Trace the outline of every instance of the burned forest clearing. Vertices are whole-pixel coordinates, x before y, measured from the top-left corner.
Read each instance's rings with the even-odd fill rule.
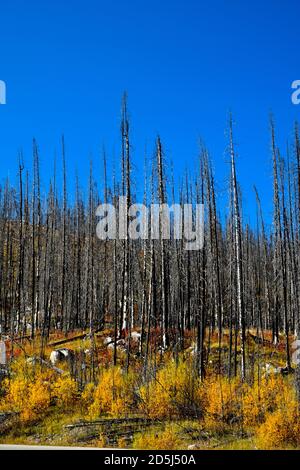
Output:
[[[220,203],[213,167],[213,160],[204,144],[200,146],[196,172],[187,171],[177,184],[162,139],[158,136],[153,144],[153,152],[145,158],[144,171],[136,172],[127,98],[124,94],[121,113],[120,160],[110,172],[109,155],[104,151],[101,157],[102,175],[95,175],[91,160],[87,192],[83,190],[79,176],[71,184],[68,178],[67,144],[62,136],[60,158],[56,162],[47,188],[41,183],[39,145],[33,140],[33,170],[27,170],[19,154],[17,183],[6,180],[0,187],[0,443],[109,447],[144,449],[300,449],[300,370],[298,352],[300,309],[300,141],[297,122],[292,127],[292,137],[284,151],[278,147],[275,120],[270,118],[270,152],[264,157],[272,162],[273,210],[271,224],[265,219],[258,190],[253,186],[257,204],[256,220],[249,224],[243,214],[243,189],[240,185],[236,153],[237,127],[229,116],[226,141],[228,167],[227,206]],[[151,205],[158,208],[159,218],[153,211],[143,210]],[[70,187],[75,188],[75,195],[70,196]],[[172,206],[165,220],[165,211]]]
[[[206,376],[201,381],[195,367],[195,341],[192,333],[186,333],[184,350],[155,351],[161,335],[159,329],[151,330],[149,347],[151,351],[146,372],[143,357],[140,353],[140,343],[135,336],[118,341],[117,365],[113,366],[114,350],[111,346],[113,329],[106,328],[91,338],[89,333],[75,332],[67,336],[58,333],[50,335],[50,344],[44,348],[44,359],[40,358],[41,339],[38,334],[36,339],[15,339],[14,346],[7,340],[7,355],[14,354],[14,361],[10,367],[10,378],[4,378],[0,406],[0,443],[13,443],[26,444],[159,449],[256,449],[277,447],[286,448],[297,448],[297,397],[295,385],[295,373],[286,372],[285,339],[282,334],[277,345],[272,344],[272,331],[265,331],[264,345],[260,343],[254,331],[248,331],[246,342],[247,357],[249,361],[247,368],[247,381],[243,382],[237,377],[228,378],[228,368],[230,353],[228,329],[224,329],[220,350],[217,332],[206,332]],[[130,344],[131,365],[126,373],[127,351],[123,344]],[[54,360],[52,351],[66,351],[69,355]],[[278,431],[279,424],[285,427],[294,426],[290,438],[287,430]],[[240,355],[240,344],[237,348],[237,361]]]

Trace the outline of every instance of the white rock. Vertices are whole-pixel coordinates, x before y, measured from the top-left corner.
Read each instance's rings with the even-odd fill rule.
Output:
[[[67,359],[72,359],[74,356],[74,352],[66,348],[62,348],[60,349],[59,349],[52,351],[49,358],[52,365],[58,364],[57,363],[57,362],[66,360]]]
[[[113,342],[113,338],[109,336],[107,337],[103,340],[103,344],[106,345],[108,345]]]
[[[265,367],[265,371],[266,375],[273,374],[279,374],[281,370],[280,368],[276,367],[269,363],[266,363]]]
[[[141,339],[141,333],[135,331],[134,330],[131,334],[132,341],[133,340],[137,342],[139,342]]]

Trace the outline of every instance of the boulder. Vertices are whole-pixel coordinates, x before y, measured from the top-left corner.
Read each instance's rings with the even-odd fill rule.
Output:
[[[68,361],[72,361],[74,358],[74,353],[72,350],[65,348],[60,348],[62,349],[53,350],[50,355],[50,358],[49,358],[52,365],[55,365],[59,362]]]

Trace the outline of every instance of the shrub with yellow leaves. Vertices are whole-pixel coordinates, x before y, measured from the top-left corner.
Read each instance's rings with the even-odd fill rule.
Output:
[[[300,446],[300,418],[299,405],[295,399],[291,399],[290,403],[284,403],[274,412],[268,414],[264,423],[260,426],[256,432],[256,436],[257,446],[262,449],[270,449],[274,448],[278,449],[287,447],[294,448]]]
[[[6,409],[12,411],[20,412],[20,417],[21,421],[26,422],[33,421],[43,416],[50,406],[51,396],[50,383],[45,380],[43,376],[40,376],[37,380],[33,381],[26,380],[26,378],[18,377],[6,382],[6,394],[5,399]]]
[[[67,408],[73,405],[77,402],[78,396],[78,388],[77,384],[74,379],[68,376],[60,377],[54,382],[53,389],[53,394],[56,399],[56,404],[60,407]]]
[[[208,381],[206,385],[206,389],[208,404],[207,404],[205,420],[206,420],[208,424],[218,423],[231,424],[238,422],[242,419],[242,409],[241,405],[242,393],[242,385],[239,379],[235,378],[230,380],[227,378],[220,377],[218,378],[208,378]]]
[[[264,422],[256,431],[256,438],[258,447],[265,449],[293,447],[298,447],[300,444],[300,408],[295,387],[294,387],[290,378],[283,378],[279,377],[276,379],[277,383],[277,392],[276,397],[274,392],[273,402],[274,404],[267,414]]]
[[[34,421],[43,418],[50,408],[51,402],[55,399],[58,406],[64,408],[70,407],[75,403],[78,396],[78,389],[75,381],[67,374],[61,377],[57,375],[54,371],[39,364],[28,364],[23,359],[19,359],[12,364],[12,373],[11,378],[4,381],[3,390],[4,394],[0,402],[0,409],[7,411],[14,411],[19,412],[21,421],[26,422]]]
[[[286,378],[279,375],[272,375],[268,377],[262,377],[258,382],[258,380],[251,386],[245,384],[243,388],[243,418],[245,426],[253,426],[263,423],[267,414],[276,410],[281,399],[292,389]]]
[[[87,408],[93,403],[94,399],[94,396],[96,387],[94,383],[92,382],[88,382],[90,383],[87,383],[81,395],[81,404],[84,405],[82,406]]]
[[[164,430],[155,432],[156,431],[142,433],[135,436],[133,443],[133,449],[152,450],[179,450],[183,448],[180,438],[178,435],[178,430],[176,425],[167,424]]]
[[[28,400],[28,381],[21,377],[17,377],[12,380],[6,379],[3,384],[4,393],[4,397],[2,398],[1,403],[0,409],[4,411],[8,410],[17,411],[21,411],[24,406]]]
[[[100,376],[99,383],[95,389],[92,404],[88,407],[88,411],[91,418],[97,418],[102,414],[106,414],[118,417],[126,414],[131,411],[135,402],[135,385],[136,377],[134,373],[124,374],[120,367],[112,367],[103,371]]]
[[[44,416],[48,409],[50,405],[51,401],[51,397],[50,384],[41,378],[36,381],[36,382],[29,384],[28,391],[28,401],[25,405],[21,410],[21,418],[24,421],[29,421],[38,419]]]
[[[196,416],[201,417],[206,399],[205,394],[205,390],[197,377],[193,372],[192,365],[189,361],[176,363],[175,361],[170,361],[165,367],[158,371],[155,378],[149,383],[142,386],[140,390],[140,395],[142,400],[141,407],[147,414],[150,418],[165,418],[185,416]]]

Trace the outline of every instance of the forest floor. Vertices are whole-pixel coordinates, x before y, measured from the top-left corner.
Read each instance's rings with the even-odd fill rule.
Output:
[[[29,338],[15,341],[9,377],[1,380],[0,387],[0,444],[13,444],[90,447],[144,448],[210,450],[252,450],[268,448],[299,449],[299,417],[296,410],[295,373],[283,377],[278,368],[285,366],[284,336],[275,347],[271,342],[270,332],[265,332],[263,345],[255,332],[250,332],[247,342],[247,383],[243,385],[238,378],[228,379],[228,332],[224,332],[220,351],[217,334],[210,335],[210,343],[206,347],[206,377],[203,383],[191,373],[195,359],[193,353],[194,343],[193,334],[187,333],[185,341],[185,351],[178,354],[154,352],[148,362],[156,372],[155,378],[142,379],[143,363],[136,342],[130,343],[130,361],[129,374],[124,373],[127,360],[126,348],[118,348],[118,366],[112,367],[113,351],[106,343],[112,332],[109,328],[95,336],[94,340],[77,332],[70,334],[66,339],[62,334],[54,333],[43,351],[44,364],[35,359],[41,356],[41,342],[38,337],[33,343]],[[67,348],[75,353],[73,363],[63,362],[56,365],[60,372],[51,368],[49,358],[52,351],[59,348]],[[151,348],[155,342],[155,334],[151,340]]]

